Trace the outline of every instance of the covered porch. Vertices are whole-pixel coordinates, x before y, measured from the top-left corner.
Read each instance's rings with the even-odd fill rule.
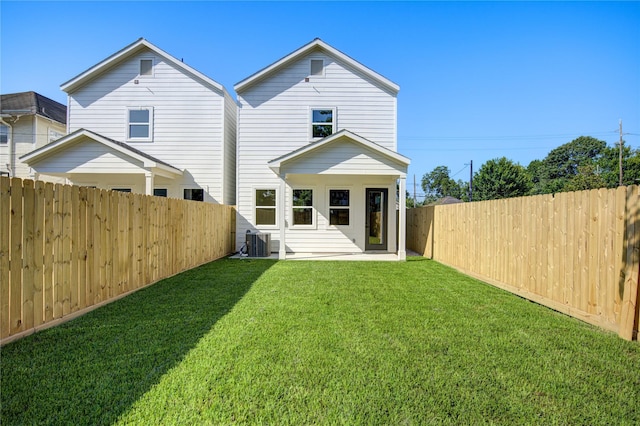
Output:
[[[154,195],[154,189],[159,185],[165,187],[182,175],[182,170],[121,142],[110,139],[85,129],[80,129],[68,135],[23,156],[21,160],[31,167],[35,178],[44,175],[65,178],[68,183],[85,186],[92,186],[104,189],[112,189]]]
[[[295,259],[322,258],[355,260],[354,255],[362,260],[405,260],[406,201],[404,196],[406,189],[406,172],[409,162],[407,158],[357,135],[344,130],[319,141],[268,162],[269,166],[279,179],[277,229],[272,235],[278,242],[278,259]]]

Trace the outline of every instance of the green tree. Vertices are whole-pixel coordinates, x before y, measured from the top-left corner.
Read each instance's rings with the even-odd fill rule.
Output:
[[[533,189],[534,193],[548,193],[561,192],[578,173],[581,166],[590,165],[596,166],[602,158],[607,147],[606,142],[587,136],[582,136],[550,151],[546,158],[538,163],[530,164],[528,169],[531,173],[531,178],[534,185]]]
[[[588,163],[578,167],[578,172],[572,179],[567,181],[561,190],[567,192],[603,188],[607,186],[602,174],[598,166],[593,164]]]
[[[496,159],[490,160],[483,164],[477,173],[474,177],[473,184],[474,188],[473,195],[473,200],[484,200],[508,198],[527,195],[532,187],[532,183],[529,175],[524,167],[504,157]]]
[[[608,147],[604,150],[603,155],[599,162],[599,166],[602,173],[603,180],[605,181],[606,187],[613,188],[619,186],[619,177],[620,149],[618,143]],[[640,184],[640,149],[633,149],[623,143],[622,151],[623,185],[629,185]]]
[[[460,181],[457,182],[451,178],[449,169],[445,166],[438,166],[430,172],[423,175],[421,182],[421,186],[425,194],[424,204],[428,204],[446,196],[451,196],[457,198],[461,198],[465,192],[461,186]]]

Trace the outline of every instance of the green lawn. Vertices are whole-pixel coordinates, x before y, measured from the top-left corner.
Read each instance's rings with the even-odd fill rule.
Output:
[[[408,262],[317,262],[226,259],[214,262],[171,278],[56,328],[46,330],[3,347],[0,353],[1,424],[245,424],[571,424],[638,424],[640,420],[640,345],[565,316],[462,275],[437,263],[411,257]]]

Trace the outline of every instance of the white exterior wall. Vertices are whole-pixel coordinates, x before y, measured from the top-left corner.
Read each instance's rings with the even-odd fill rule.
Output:
[[[286,247],[288,252],[308,253],[313,252],[361,252],[365,250],[365,244],[366,234],[365,230],[366,212],[365,204],[366,188],[388,188],[389,199],[387,203],[387,213],[389,228],[387,233],[388,251],[392,252],[396,251],[396,204],[395,200],[396,182],[395,178],[365,175],[361,176],[324,176],[297,175],[288,178],[285,196],[287,197],[287,208],[285,218],[287,224],[286,237]],[[315,226],[311,229],[292,226],[292,215],[291,200],[293,189],[314,189],[314,214]],[[332,226],[329,222],[329,213],[328,198],[330,189],[350,189],[350,226]],[[279,240],[279,235],[272,233],[272,239]]]
[[[223,154],[224,174],[223,180],[224,190],[224,204],[231,205],[236,205],[236,149],[237,121],[236,117],[237,113],[237,104],[229,94],[225,92],[224,101],[224,112],[225,116],[224,135],[224,150]]]
[[[69,132],[85,128],[107,137],[127,144],[184,171],[183,176],[173,181],[171,191],[182,198],[182,188],[199,187],[204,189],[206,201],[221,203],[231,194],[223,188],[224,151],[236,151],[230,145],[235,142],[235,127],[224,127],[224,120],[232,121],[235,126],[235,109],[225,108],[230,98],[226,93],[210,87],[166,62],[162,57],[149,51],[132,56],[69,95]],[[127,141],[128,107],[153,107],[153,126],[152,141],[146,142]],[[154,59],[153,76],[139,76],[139,59]]]
[[[308,144],[314,140],[310,136],[311,122],[311,108],[336,108],[336,127],[333,132],[345,129],[394,151],[397,147],[396,132],[396,96],[378,85],[368,77],[325,54],[313,52],[295,62],[277,74],[257,83],[238,94],[238,100],[240,104],[238,123],[238,198],[237,243],[239,248],[244,241],[246,230],[270,232],[272,236],[272,251],[279,251],[279,232],[277,227],[254,227],[254,189],[259,188],[274,188],[280,190],[280,178],[266,165],[269,161]],[[287,247],[292,250],[302,248],[302,239],[306,239],[308,247],[314,246],[314,252],[322,245],[331,251],[360,251],[365,249],[360,244],[359,231],[364,235],[364,224],[356,230],[359,225],[354,222],[353,231],[341,232],[330,229],[323,233],[317,232],[311,234],[299,233],[301,243],[289,242],[290,235],[287,231]],[[309,77],[311,58],[324,59],[325,75],[320,77]],[[353,203],[364,202],[364,181],[354,188]],[[332,177],[335,185],[357,184],[358,180],[352,176]],[[395,194],[395,179],[389,195]],[[323,226],[320,220],[317,226]]]

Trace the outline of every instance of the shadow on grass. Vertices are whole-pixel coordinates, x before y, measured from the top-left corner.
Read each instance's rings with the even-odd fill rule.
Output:
[[[155,385],[166,372],[179,363],[198,342],[249,290],[255,281],[276,262],[265,260],[241,260],[223,259],[194,269],[165,280],[70,322],[25,338],[0,349],[1,406],[0,419],[3,425],[16,424],[111,424],[147,391]]]

